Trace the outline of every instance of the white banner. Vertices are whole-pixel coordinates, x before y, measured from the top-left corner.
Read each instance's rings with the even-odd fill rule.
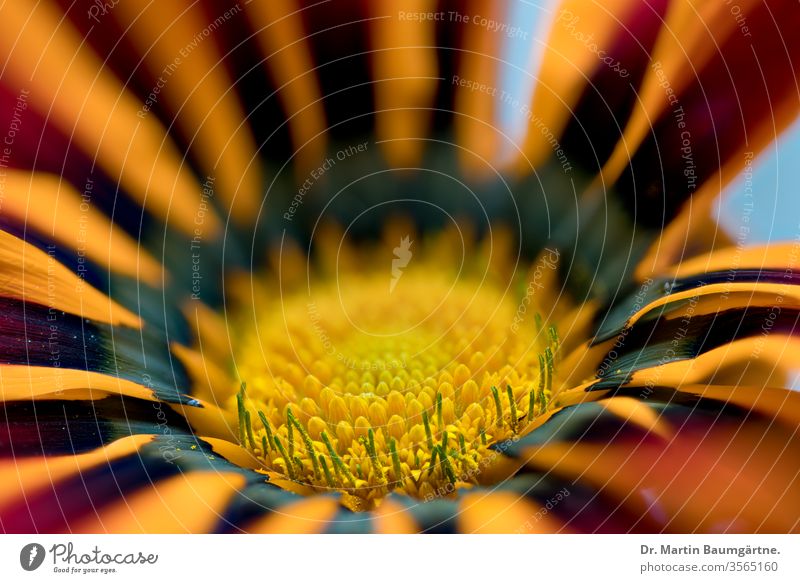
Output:
[[[800,537],[775,535],[540,535],[480,536],[260,535],[6,535],[0,537],[0,580],[4,582],[56,580],[126,582],[156,581],[192,577],[198,580],[230,583],[234,576],[254,577],[259,581],[317,581],[326,583],[372,581],[407,583],[411,580],[467,582],[536,581],[705,581],[800,581]]]

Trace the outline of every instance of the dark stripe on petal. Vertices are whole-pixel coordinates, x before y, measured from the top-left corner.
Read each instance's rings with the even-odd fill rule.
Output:
[[[770,283],[775,284],[800,285],[800,274],[782,270],[732,269],[727,271],[717,271],[674,280],[660,279],[637,286],[631,285],[624,300],[618,302],[602,316],[603,320],[593,340],[593,345],[608,340],[620,333],[632,316],[651,303],[666,296],[704,287],[708,285],[719,284]],[[660,316],[681,305],[686,302],[675,302],[655,309],[653,315],[647,314],[648,319]]]
[[[132,455],[73,476],[51,486],[32,496],[26,496],[26,500],[2,516],[2,525],[5,533],[58,532],[69,532],[70,526],[78,520],[101,510],[103,505],[114,502],[134,492],[141,487],[148,487],[152,483],[175,474],[177,468],[167,463]]]
[[[458,508],[458,502],[447,499],[436,499],[424,502],[397,496],[391,498],[396,502],[408,506],[410,514],[419,526],[419,532],[427,534],[453,534],[458,532],[457,520]]]
[[[616,358],[607,357],[600,366],[600,375],[611,383],[622,383],[632,372],[670,362],[692,358],[738,339],[762,334],[768,325],[770,334],[794,334],[800,318],[800,311],[792,309],[776,310],[772,307],[753,306],[742,309],[727,310],[719,313],[696,315],[691,318],[661,318],[651,321],[640,320],[628,331],[623,342],[613,350]]]
[[[187,450],[185,454],[178,457],[164,454],[159,443],[144,447],[139,453],[87,470],[44,488],[35,494],[27,497],[27,504],[21,503],[4,512],[0,524],[6,532],[54,532],[65,531],[96,515],[101,526],[106,508],[118,507],[120,501],[127,500],[152,488],[163,481],[178,475],[195,476],[205,473],[218,476],[232,472],[248,473],[218,458],[214,459],[208,449]],[[135,521],[137,508],[133,508],[131,527],[124,527],[126,532],[138,530]],[[156,436],[156,441],[164,439]],[[200,507],[198,511],[208,511]]]
[[[577,531],[583,533],[611,533],[628,532],[633,529],[639,517],[627,514],[623,509],[614,510],[617,505],[603,497],[601,493],[584,484],[527,468],[522,468],[519,474],[493,488],[487,488],[486,491],[511,491],[527,498],[540,507],[540,511],[526,518],[524,526],[528,526],[528,530],[534,530],[536,524],[547,517],[554,517],[570,531]]]
[[[234,533],[245,532],[246,525],[255,519],[279,510],[283,506],[303,499],[299,495],[289,492],[269,483],[266,475],[232,464],[218,454],[204,440],[193,435],[175,433],[171,435],[161,435],[142,449],[144,456],[162,459],[173,465],[181,472],[204,471],[212,471],[220,473],[234,471],[244,476],[247,484],[234,495],[213,531],[220,533]]]
[[[158,398],[168,402],[190,404],[191,398],[184,394],[191,386],[187,373],[181,363],[171,355],[168,338],[162,333],[147,326],[141,330],[108,326],[39,305],[0,297],[0,362],[7,364],[26,364],[32,366],[47,366],[99,372],[133,381],[153,389]]]
[[[301,496],[287,491],[268,483],[265,476],[251,471],[250,481],[248,485],[234,496],[225,515],[221,517],[215,531],[222,533],[236,533],[245,532],[246,525],[254,520],[278,510],[283,506],[300,500]]]
[[[372,534],[373,530],[372,519],[369,512],[363,512],[355,513],[342,507],[337,514],[332,518],[327,527],[323,532],[325,534]]]
[[[516,441],[504,446],[501,452],[513,458],[520,458],[527,449],[552,443],[612,443],[620,437],[656,438],[653,434],[637,424],[618,417],[597,403],[582,403],[565,409],[554,415],[540,427]],[[681,422],[689,415],[697,419],[717,419],[723,417],[731,419],[742,419],[746,414],[742,409],[713,400],[699,398],[694,395],[684,395],[674,389],[668,388],[661,388],[648,395],[648,401],[652,401],[651,405],[665,422]],[[637,395],[633,391],[615,390],[614,395],[643,398],[639,387]],[[495,445],[496,451],[501,449]]]
[[[70,476],[45,488],[4,512],[0,520],[0,528],[6,532],[50,532],[69,531],[70,526],[96,513],[102,519],[104,507],[151,488],[154,484],[179,474],[209,472],[215,475],[233,472],[241,474],[248,480],[249,486],[237,494],[220,520],[218,531],[235,531],[250,515],[242,512],[242,500],[259,500],[262,508],[269,501],[274,509],[289,500],[299,498],[265,482],[262,475],[233,465],[214,453],[208,444],[191,435],[179,434],[167,435],[162,433],[154,436],[154,441],[142,447],[137,453]]]
[[[124,399],[116,395],[93,401],[39,401],[11,402],[0,405],[0,458],[20,458],[30,456],[50,456],[88,452],[125,436],[140,434],[154,434],[168,437],[189,434],[190,430],[186,420],[165,404],[134,399]]]

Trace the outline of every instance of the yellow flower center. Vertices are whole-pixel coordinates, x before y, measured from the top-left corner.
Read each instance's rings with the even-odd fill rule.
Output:
[[[525,282],[504,285],[484,273],[449,273],[433,260],[394,261],[390,254],[383,263],[367,260],[366,273],[353,270],[304,285],[293,291],[275,290],[265,301],[273,307],[258,315],[241,314],[243,331],[236,367],[245,384],[229,405],[238,409],[240,440],[260,461],[273,481],[287,480],[320,491],[328,489],[342,491],[368,506],[392,491],[423,499],[447,495],[457,488],[479,483],[497,455],[490,447],[522,433],[534,418],[548,409],[559,341],[553,327],[545,327],[524,289]]]

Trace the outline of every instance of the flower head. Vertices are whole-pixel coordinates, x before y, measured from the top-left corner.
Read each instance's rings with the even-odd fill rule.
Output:
[[[86,13],[49,1],[5,3],[0,10],[4,150],[0,151],[0,386],[2,401],[0,526],[7,532],[477,532],[790,532],[799,528],[798,395],[792,389],[799,297],[796,242],[753,245],[720,229],[711,212],[726,185],[798,117],[796,2],[742,2],[735,15],[727,3],[667,2],[487,2],[254,0],[247,2],[96,3]]]

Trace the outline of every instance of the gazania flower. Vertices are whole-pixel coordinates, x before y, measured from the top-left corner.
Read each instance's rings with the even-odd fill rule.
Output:
[[[721,192],[795,119],[798,109],[797,2],[563,1],[536,8],[525,2],[431,1],[70,2],[7,2],[0,8],[3,151],[0,179],[0,311],[2,401],[0,524],[5,532],[790,532],[800,520],[797,393],[792,391],[798,310],[797,243],[746,244],[717,227],[711,212]]]

